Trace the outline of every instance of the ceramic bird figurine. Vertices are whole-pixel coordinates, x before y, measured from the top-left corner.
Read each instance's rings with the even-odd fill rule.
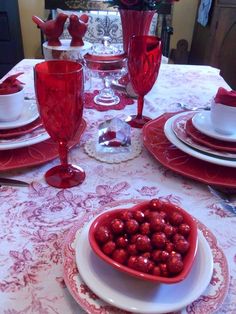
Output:
[[[47,39],[49,47],[50,46],[61,46],[61,42],[60,42],[59,38],[63,31],[64,25],[68,17],[69,16],[63,13],[61,13],[53,20],[44,21],[37,16],[33,16],[32,19],[35,23],[42,31],[45,35]]]
[[[68,27],[68,31],[72,38],[70,46],[83,46],[84,44],[83,39],[82,39],[86,32],[87,31],[89,16],[85,14],[82,14],[79,18],[77,15],[73,14],[72,14],[69,19],[70,19],[70,23]]]

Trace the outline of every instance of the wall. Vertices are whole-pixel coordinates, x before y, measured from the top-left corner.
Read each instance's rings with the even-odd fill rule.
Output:
[[[172,24],[174,29],[174,33],[171,38],[170,48],[175,48],[178,41],[178,40],[182,39],[186,39],[188,41],[189,45],[188,50],[189,48],[190,51],[193,32],[195,21],[198,5],[198,0],[179,0],[181,1],[175,3],[173,9],[173,15]]]
[[[21,27],[23,42],[24,52],[25,58],[41,58],[40,36],[40,32],[36,25],[32,22],[32,15],[36,15],[40,17],[44,18],[45,13],[44,6],[44,0],[18,0],[20,16],[21,23]]]
[[[25,58],[41,58],[40,38],[40,34],[39,30],[36,26],[32,21],[32,15],[36,15],[42,18],[46,17],[46,13],[44,9],[44,0],[18,0],[19,4],[20,16]],[[186,39],[189,43],[189,49],[190,49],[196,13],[198,2],[198,0],[181,0],[174,4],[173,13],[173,20],[172,22],[174,30],[174,33],[171,38],[170,48],[175,48],[177,43],[179,39]]]

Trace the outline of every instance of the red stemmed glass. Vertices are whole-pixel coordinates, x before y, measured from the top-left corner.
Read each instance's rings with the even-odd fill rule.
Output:
[[[161,40],[155,36],[143,35],[134,36],[130,39],[128,51],[128,70],[131,84],[134,90],[138,96],[138,108],[137,115],[131,115],[127,121],[131,127],[138,128],[142,128],[144,124],[150,120],[150,118],[142,115],[144,103],[144,96],[150,91],[154,84],[157,78],[159,71],[161,60],[162,53],[161,44]]]
[[[58,145],[61,164],[47,171],[45,175],[46,182],[50,185],[59,188],[69,188],[82,183],[85,178],[85,172],[79,167],[68,163],[68,142],[73,138],[81,123],[83,110],[83,93],[84,89],[83,76],[83,68],[81,64],[71,61],[56,60],[41,62],[34,67],[34,80],[36,96],[39,113],[45,128],[51,137]]]

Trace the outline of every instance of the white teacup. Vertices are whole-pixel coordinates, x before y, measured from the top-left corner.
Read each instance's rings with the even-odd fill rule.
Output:
[[[213,98],[211,106],[211,119],[212,125],[216,132],[226,135],[231,135],[235,133],[236,133],[236,107],[225,105],[218,103],[216,103]]]
[[[2,95],[0,95],[0,121],[3,122],[8,122],[17,120],[20,116],[22,112],[24,103],[24,91],[23,89],[18,92],[10,94]]]

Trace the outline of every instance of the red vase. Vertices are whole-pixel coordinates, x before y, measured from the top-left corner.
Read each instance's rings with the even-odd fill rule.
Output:
[[[147,35],[149,32],[151,22],[153,17],[155,13],[155,10],[145,11],[133,10],[119,9],[121,19],[123,38],[123,44],[124,52],[128,52],[129,39],[134,35]]]

